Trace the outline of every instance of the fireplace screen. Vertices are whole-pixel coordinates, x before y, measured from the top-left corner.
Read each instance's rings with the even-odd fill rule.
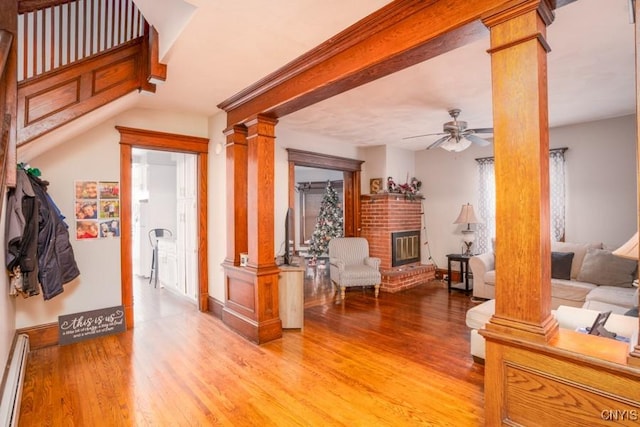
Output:
[[[391,234],[392,243],[392,267],[420,261],[420,230],[414,231],[396,232]]]

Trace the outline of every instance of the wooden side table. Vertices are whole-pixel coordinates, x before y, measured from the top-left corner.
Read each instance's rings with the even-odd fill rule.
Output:
[[[459,290],[467,292],[471,291],[472,287],[470,286],[469,273],[469,260],[471,257],[470,255],[460,254],[447,254],[448,264],[448,287],[449,293],[452,289],[455,290]],[[452,262],[458,262],[460,266],[460,276],[463,281],[464,288],[459,287],[452,284]]]

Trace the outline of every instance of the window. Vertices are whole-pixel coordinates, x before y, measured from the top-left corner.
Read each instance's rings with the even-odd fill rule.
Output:
[[[494,157],[477,159],[479,178],[479,197],[478,210],[483,222],[478,225],[476,242],[479,253],[494,251],[492,240],[495,236],[496,228],[496,198],[494,164]],[[563,241],[565,232],[565,155],[566,148],[550,149],[550,161],[549,165],[550,181],[550,205],[551,241]]]
[[[320,181],[318,182],[309,182],[305,183],[301,182],[296,185],[300,195],[300,225],[299,242],[300,246],[308,246],[311,237],[315,229],[316,220],[319,213],[320,208],[326,189],[327,181]],[[343,181],[331,181],[332,187],[337,191],[340,204],[343,205]]]

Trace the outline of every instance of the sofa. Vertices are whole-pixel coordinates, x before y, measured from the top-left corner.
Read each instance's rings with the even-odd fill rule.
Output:
[[[466,324],[470,329],[470,352],[475,361],[482,362],[485,358],[485,340],[477,331],[483,328],[495,311],[495,300],[488,300],[474,307],[467,311],[466,320]],[[552,314],[556,319],[560,328],[575,330],[583,330],[592,325],[600,311],[574,307],[570,306],[559,306],[556,310],[552,310]],[[607,331],[615,333],[619,336],[627,338],[629,345],[629,351],[632,351],[635,345],[638,341],[638,336],[639,324],[638,317],[627,316],[618,314],[611,314],[607,320],[604,326]]]
[[[638,305],[638,295],[634,280],[637,276],[637,261],[615,256],[600,243],[586,243],[552,242],[551,247],[552,256],[551,263],[552,276],[551,281],[551,308],[555,309],[563,305],[583,308],[600,311],[610,311],[622,315]],[[490,300],[495,298],[495,282],[496,276],[494,252],[488,252],[470,257],[469,264],[473,279],[473,298]]]

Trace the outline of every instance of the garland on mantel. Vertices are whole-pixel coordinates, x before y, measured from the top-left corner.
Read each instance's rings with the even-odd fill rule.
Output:
[[[416,196],[420,194],[420,190],[422,183],[415,176],[403,184],[396,184],[392,177],[388,177],[387,182],[387,193],[397,193],[402,194],[408,199],[412,200],[416,198]]]

